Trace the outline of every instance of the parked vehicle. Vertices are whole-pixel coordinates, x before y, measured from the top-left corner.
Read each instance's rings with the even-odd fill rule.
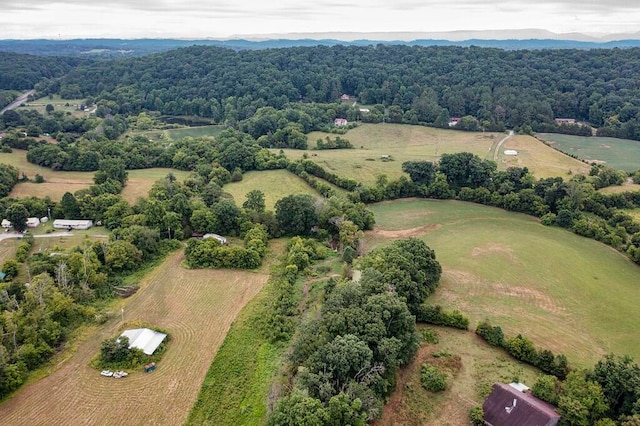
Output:
[[[102,375],[100,376],[111,377],[115,374],[109,370],[103,370],[100,374]]]

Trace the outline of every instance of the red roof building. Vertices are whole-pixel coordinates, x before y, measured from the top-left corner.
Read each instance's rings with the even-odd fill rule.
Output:
[[[484,417],[485,424],[489,426],[556,426],[561,416],[555,411],[555,407],[537,398],[528,392],[523,392],[510,385],[496,383],[493,386],[493,391],[485,401],[483,405]]]

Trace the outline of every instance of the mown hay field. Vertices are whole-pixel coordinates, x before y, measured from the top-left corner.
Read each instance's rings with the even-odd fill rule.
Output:
[[[147,198],[149,191],[155,182],[164,178],[170,173],[175,177],[177,181],[182,182],[189,176],[190,172],[167,168],[153,168],[149,169],[128,170],[128,179],[121,193],[122,197],[131,204],[135,203],[140,198]]]
[[[557,134],[551,134],[544,133],[536,135],[560,150],[569,154],[574,155],[581,159],[592,162],[603,163],[614,168],[627,171],[634,171],[640,169],[640,141],[631,140],[606,137],[587,137]]]
[[[543,178],[560,176],[566,179],[576,174],[588,174],[591,168],[591,166],[558,151],[546,145],[533,137],[526,135],[515,135],[504,142],[497,155],[498,168],[502,170],[513,166],[522,167],[527,167],[534,176],[539,179]],[[504,150],[517,150],[518,156],[508,156],[504,155]]]
[[[13,238],[6,239],[0,240],[0,267],[7,260],[14,257],[16,252],[17,248],[21,242],[19,239]]]
[[[261,190],[265,195],[265,200],[266,208],[272,210],[278,200],[292,194],[304,194],[319,195],[316,191],[303,180],[294,174],[286,170],[271,170],[267,171],[252,171],[244,174],[242,181],[229,183],[222,190],[232,195],[236,205],[241,206],[246,199],[246,194],[252,190]]]
[[[154,324],[169,331],[172,339],[156,371],[146,374],[140,371],[120,380],[103,377],[87,364],[98,353],[101,341],[118,334],[120,305],[114,307],[115,317],[80,343],[76,353],[49,376],[26,386],[0,406],[0,425],[107,425],[126,424],[183,425],[194,402],[206,373],[231,324],[241,309],[262,287],[268,278],[266,274],[224,270],[187,270],[182,267],[183,250],[171,255],[140,282],[141,288],[135,295],[121,303],[126,321],[139,320]]]
[[[435,250],[443,269],[441,284],[435,293],[427,302],[458,310],[470,318],[473,329],[480,320],[487,319],[502,327],[508,337],[521,332],[537,345],[565,354],[573,365],[590,366],[604,354],[611,352],[621,355],[628,354],[640,360],[640,338],[637,333],[640,312],[636,302],[640,296],[640,268],[620,253],[603,244],[555,227],[545,227],[535,218],[475,204],[452,201],[412,200],[399,200],[369,206],[376,216],[378,228],[366,234],[366,249],[389,243],[393,238],[420,237]]]
[[[355,149],[325,150],[284,150],[289,159],[300,159],[305,151],[309,158],[329,171],[339,175],[369,184],[374,184],[378,175],[385,174],[392,180],[403,176],[402,165],[403,161],[436,160],[444,153],[453,153],[467,151],[484,158],[488,155],[493,145],[506,135],[499,133],[476,133],[438,129],[420,126],[393,124],[363,124],[339,136],[350,141]],[[337,135],[320,132],[313,132],[307,135],[309,148],[316,147],[316,139],[323,139],[328,136],[334,139]],[[391,161],[383,161],[382,155],[390,156]]]
[[[86,188],[92,185],[94,172],[56,171],[29,163],[26,158],[26,151],[14,149],[12,153],[0,153],[0,163],[11,164],[19,170],[20,175],[26,174],[29,179],[33,180],[36,174],[43,175],[45,183],[23,182],[18,183],[9,195],[13,198],[20,198],[34,196],[41,198],[49,197],[52,201],[59,201],[66,192],[73,193],[78,190]],[[158,180],[162,179],[171,173],[180,181],[184,180],[190,172],[167,168],[150,168],[152,169],[128,170],[129,179],[122,192],[123,198],[132,203],[140,197],[146,197],[153,184]]]
[[[31,182],[21,182],[17,184],[9,195],[10,197],[17,198],[32,196],[43,198],[48,196],[53,200],[57,201],[61,199],[65,192],[74,192],[81,189],[89,187],[93,182],[93,178],[94,172],[56,171],[49,168],[42,167],[28,162],[26,158],[27,152],[23,150],[14,149],[12,153],[0,153],[0,163],[10,164],[19,169],[20,177],[24,174],[32,181],[37,173],[44,177],[45,182],[39,184]]]

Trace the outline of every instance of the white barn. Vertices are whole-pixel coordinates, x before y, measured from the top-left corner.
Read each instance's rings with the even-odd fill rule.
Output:
[[[90,220],[76,220],[56,219],[53,223],[53,228],[58,229],[78,229],[83,230],[91,228],[93,226],[93,222]]]
[[[147,355],[152,355],[168,335],[146,328],[141,328],[139,329],[132,329],[126,330],[120,335],[128,337],[129,341],[129,348],[137,348],[142,350]]]

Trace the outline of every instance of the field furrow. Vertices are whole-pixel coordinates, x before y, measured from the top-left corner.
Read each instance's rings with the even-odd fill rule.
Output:
[[[168,330],[172,338],[157,370],[151,373],[135,372],[125,379],[119,380],[103,377],[88,365],[91,358],[97,354],[102,340],[118,333],[120,318],[109,323],[80,345],[75,355],[51,375],[24,388],[0,407],[0,425],[131,425],[146,424],[178,425],[183,423],[194,401],[209,366],[229,327],[242,307],[261,289],[269,276],[250,272],[207,270],[186,270],[180,266],[184,254],[180,252],[170,257],[143,280],[140,291],[124,304],[125,321],[140,320],[155,324]]]

